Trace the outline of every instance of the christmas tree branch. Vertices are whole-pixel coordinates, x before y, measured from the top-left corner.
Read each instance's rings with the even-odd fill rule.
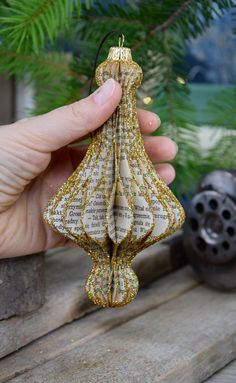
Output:
[[[26,19],[24,23],[29,25],[35,22],[35,20],[39,18],[42,14],[47,12],[48,8],[55,3],[56,0],[45,0],[44,3],[40,4],[39,5],[39,6],[34,12],[32,15],[30,15],[28,19]]]
[[[33,54],[29,54],[19,53],[14,51],[10,51],[1,47],[0,50],[0,56],[1,60],[0,67],[0,72],[2,64],[4,68],[6,62],[8,62],[8,67],[13,66],[13,74],[17,74],[17,67],[21,70],[21,64],[28,65],[27,69],[30,71],[31,68],[34,69],[34,67],[38,69],[44,67],[50,69],[55,73],[55,71],[65,76],[71,77],[77,80],[80,80],[80,75],[75,71],[68,69],[68,65],[64,65],[52,60],[52,54],[38,56]],[[14,62],[17,66],[15,67]]]
[[[80,8],[81,0],[75,0],[70,2],[58,0],[31,0],[30,2],[27,0],[8,0],[7,5],[0,5],[0,15],[1,27],[0,32],[5,41],[18,52],[22,51],[27,52],[33,51],[37,53],[44,48],[48,38],[51,43],[53,43],[59,31],[69,27],[74,10]]]
[[[166,30],[172,24],[181,16],[183,12],[185,12],[188,7],[193,3],[193,0],[186,0],[182,5],[161,24],[150,29],[145,36],[136,43],[132,48],[132,50],[136,50],[138,48],[147,41],[149,37],[154,35],[159,32],[162,31]]]
[[[172,61],[170,55],[170,51],[168,37],[168,31],[165,29],[163,33],[163,42],[164,54],[166,66],[165,87],[168,103],[168,109],[169,121],[172,127],[172,130],[175,130],[173,135],[174,137],[172,138],[176,139],[177,135],[175,123],[173,103],[172,86],[171,81],[172,83]]]
[[[130,23],[131,22],[138,27],[138,26],[142,26],[144,25],[142,20],[134,19],[127,19],[116,16],[112,17],[112,22],[117,23],[123,23],[129,25]],[[88,15],[87,18],[88,21],[99,21],[97,22],[106,21],[111,21],[111,17],[109,16],[97,15],[99,16],[93,15]]]

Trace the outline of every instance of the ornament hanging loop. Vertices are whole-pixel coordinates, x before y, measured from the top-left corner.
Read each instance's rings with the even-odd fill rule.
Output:
[[[88,95],[90,95],[92,91],[93,83],[95,75],[96,68],[99,55],[104,43],[107,39],[109,37],[112,35],[117,34],[119,35],[119,47],[123,47],[124,41],[124,34],[118,31],[113,30],[113,31],[108,32],[103,38],[100,43],[97,51],[94,63],[92,74],[90,82],[89,90]],[[90,135],[91,136],[92,136],[91,132]]]
[[[124,43],[124,39],[125,39],[123,32],[119,37],[118,44],[119,44],[119,48],[123,48]]]

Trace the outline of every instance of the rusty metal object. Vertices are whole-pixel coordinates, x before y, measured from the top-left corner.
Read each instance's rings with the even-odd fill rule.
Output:
[[[191,201],[187,214],[186,224],[184,230],[183,240],[186,253],[189,260],[195,270],[207,283],[216,288],[221,289],[236,289],[236,173],[227,171],[214,171],[204,177]]]

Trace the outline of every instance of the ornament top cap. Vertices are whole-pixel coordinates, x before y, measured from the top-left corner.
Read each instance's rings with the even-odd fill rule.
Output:
[[[108,60],[114,60],[131,61],[132,59],[131,50],[130,48],[122,47],[111,47],[109,51],[108,58]]]

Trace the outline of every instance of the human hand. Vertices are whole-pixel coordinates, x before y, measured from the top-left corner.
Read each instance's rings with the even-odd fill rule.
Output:
[[[47,201],[71,174],[82,160],[88,147],[84,145],[77,147],[64,147],[68,144],[85,136],[99,127],[108,119],[120,101],[121,89],[118,83],[110,79],[101,87],[87,98],[67,106],[62,107],[43,115],[22,120],[10,125],[2,126],[0,132],[0,258],[10,257],[36,253],[50,248],[67,245],[68,241],[45,224],[42,217]],[[153,113],[139,109],[138,113],[141,130],[144,135],[145,148],[160,175],[166,183],[170,183],[175,177],[175,172],[172,166],[163,162],[173,159],[176,155],[177,147],[173,141],[166,137],[148,137],[147,134],[153,132],[160,124],[160,118]]]

